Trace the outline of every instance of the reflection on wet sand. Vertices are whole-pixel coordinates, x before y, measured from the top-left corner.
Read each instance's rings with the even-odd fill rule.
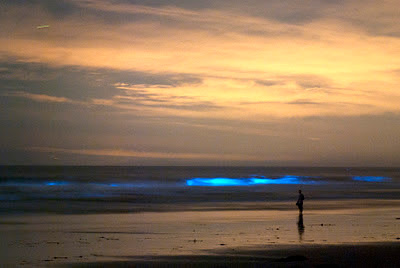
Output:
[[[303,213],[299,214],[297,225],[298,225],[299,241],[302,241],[303,236],[305,227],[304,228],[303,218],[303,214],[301,214]]]

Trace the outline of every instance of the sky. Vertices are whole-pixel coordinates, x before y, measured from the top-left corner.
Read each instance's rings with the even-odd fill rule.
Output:
[[[268,166],[400,166],[400,12],[398,0],[250,0],[246,1],[226,0],[8,0],[0,2],[0,165],[245,165]]]

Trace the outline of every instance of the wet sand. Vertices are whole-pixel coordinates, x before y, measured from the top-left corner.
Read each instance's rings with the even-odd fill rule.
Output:
[[[235,266],[258,265],[266,265],[274,267],[331,265],[333,267],[377,267],[400,267],[398,255],[400,251],[400,208],[396,206],[383,206],[384,207],[348,209],[317,209],[306,211],[301,218],[296,210],[244,210],[153,212],[121,214],[61,215],[35,215],[3,216],[0,221],[1,248],[0,253],[0,266],[66,266],[140,265],[161,265],[198,266],[219,264]]]
[[[204,255],[157,256],[135,257],[124,256],[129,260],[117,261],[102,261],[82,264],[66,265],[64,266],[83,267],[172,267],[400,267],[400,259],[397,254],[400,250],[400,243],[370,243],[368,244],[323,245],[314,245],[265,247],[261,246],[247,249],[243,248],[212,252],[212,254]]]

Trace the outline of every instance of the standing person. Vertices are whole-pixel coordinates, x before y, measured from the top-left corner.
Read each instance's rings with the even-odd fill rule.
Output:
[[[300,214],[302,214],[303,210],[303,205],[304,195],[303,195],[301,190],[297,191],[299,192],[298,200],[297,200],[296,204],[298,207]]]

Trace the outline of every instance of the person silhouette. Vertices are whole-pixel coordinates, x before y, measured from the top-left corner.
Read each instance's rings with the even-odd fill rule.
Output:
[[[296,205],[298,206],[299,212],[301,215],[303,211],[303,205],[304,195],[303,195],[301,190],[297,191],[299,192],[298,201],[297,199]]]
[[[303,218],[303,214],[299,214],[297,225],[298,225],[299,240],[302,241],[302,239],[304,232],[305,226],[304,228]]]

